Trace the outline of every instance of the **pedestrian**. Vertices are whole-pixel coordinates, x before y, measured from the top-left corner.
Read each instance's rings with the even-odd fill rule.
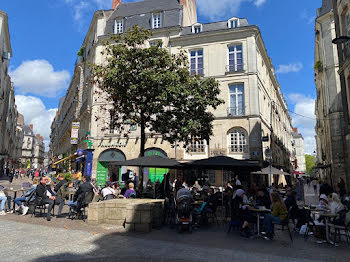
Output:
[[[12,169],[11,171],[9,171],[8,177],[9,175],[9,180],[10,184],[13,182],[14,174]]]
[[[314,190],[315,195],[317,195],[317,183],[318,185],[317,180],[314,179],[310,182],[312,183],[310,183]]]

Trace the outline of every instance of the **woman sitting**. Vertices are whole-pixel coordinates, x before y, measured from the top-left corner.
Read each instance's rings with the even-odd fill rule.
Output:
[[[329,203],[328,207],[330,211],[330,213],[335,214],[336,214],[345,209],[344,205],[341,203],[340,198],[337,193],[333,193],[328,196],[328,201]]]
[[[33,184],[29,190],[25,192],[22,196],[15,199],[14,198],[15,205],[16,203],[18,207],[14,210],[19,211],[21,208],[22,212],[22,215],[26,215],[29,209],[29,207],[24,205],[24,202],[34,200],[34,194],[33,194],[36,189],[36,188],[39,183],[39,178],[34,178],[33,180]]]
[[[124,197],[125,199],[130,198],[135,198],[136,196],[136,191],[134,189],[134,183],[130,182],[128,186],[130,188],[125,192]]]
[[[243,201],[245,193],[243,189],[238,189],[235,193],[231,206],[232,210],[232,222],[236,222],[237,224],[238,220],[241,224],[241,235],[245,237],[249,237],[250,235],[249,228],[249,224],[254,223],[256,219],[255,218],[249,211],[252,207],[243,204],[244,201]]]
[[[278,193],[274,192],[271,194],[272,206],[272,210],[271,214],[269,214],[265,215],[264,222],[266,233],[267,234],[265,239],[268,240],[272,240],[273,238],[273,222],[274,222],[279,224],[287,218],[288,211],[283,201]]]

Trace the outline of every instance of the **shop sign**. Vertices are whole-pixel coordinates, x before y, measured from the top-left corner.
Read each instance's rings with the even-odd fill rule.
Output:
[[[81,122],[72,122],[71,137],[71,144],[74,145],[78,144],[79,133],[80,123]]]
[[[126,147],[127,143],[127,140],[123,141],[117,142],[105,142],[101,141],[99,145],[98,143],[98,147],[105,148],[111,148]]]

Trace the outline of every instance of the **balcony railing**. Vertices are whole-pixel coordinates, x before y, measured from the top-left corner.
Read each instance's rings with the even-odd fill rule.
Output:
[[[227,65],[226,68],[226,72],[228,73],[235,72],[239,72],[244,71],[244,65],[242,64],[230,64],[232,65]]]
[[[248,153],[248,145],[232,145],[227,149],[229,149],[229,153],[231,154],[242,153]]]
[[[240,107],[230,107],[227,109],[227,113],[228,117],[243,116],[245,115],[245,111],[244,108]]]

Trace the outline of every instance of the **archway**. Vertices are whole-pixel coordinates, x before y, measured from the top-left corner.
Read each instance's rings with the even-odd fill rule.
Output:
[[[97,175],[96,179],[98,185],[102,186],[107,182],[105,181],[109,180],[113,182],[117,182],[121,176],[122,171],[120,167],[119,163],[126,160],[125,154],[121,151],[118,149],[107,149],[101,153],[98,159],[97,168]]]
[[[161,183],[162,182],[164,174],[167,174],[169,171],[169,169],[165,168],[144,168],[143,174],[144,176],[144,183],[151,179],[151,182],[157,182],[158,179]],[[159,148],[154,148],[156,147],[152,148],[149,148],[145,150],[145,156],[155,156],[153,155],[164,157],[164,158],[168,158],[168,157],[165,151]]]

